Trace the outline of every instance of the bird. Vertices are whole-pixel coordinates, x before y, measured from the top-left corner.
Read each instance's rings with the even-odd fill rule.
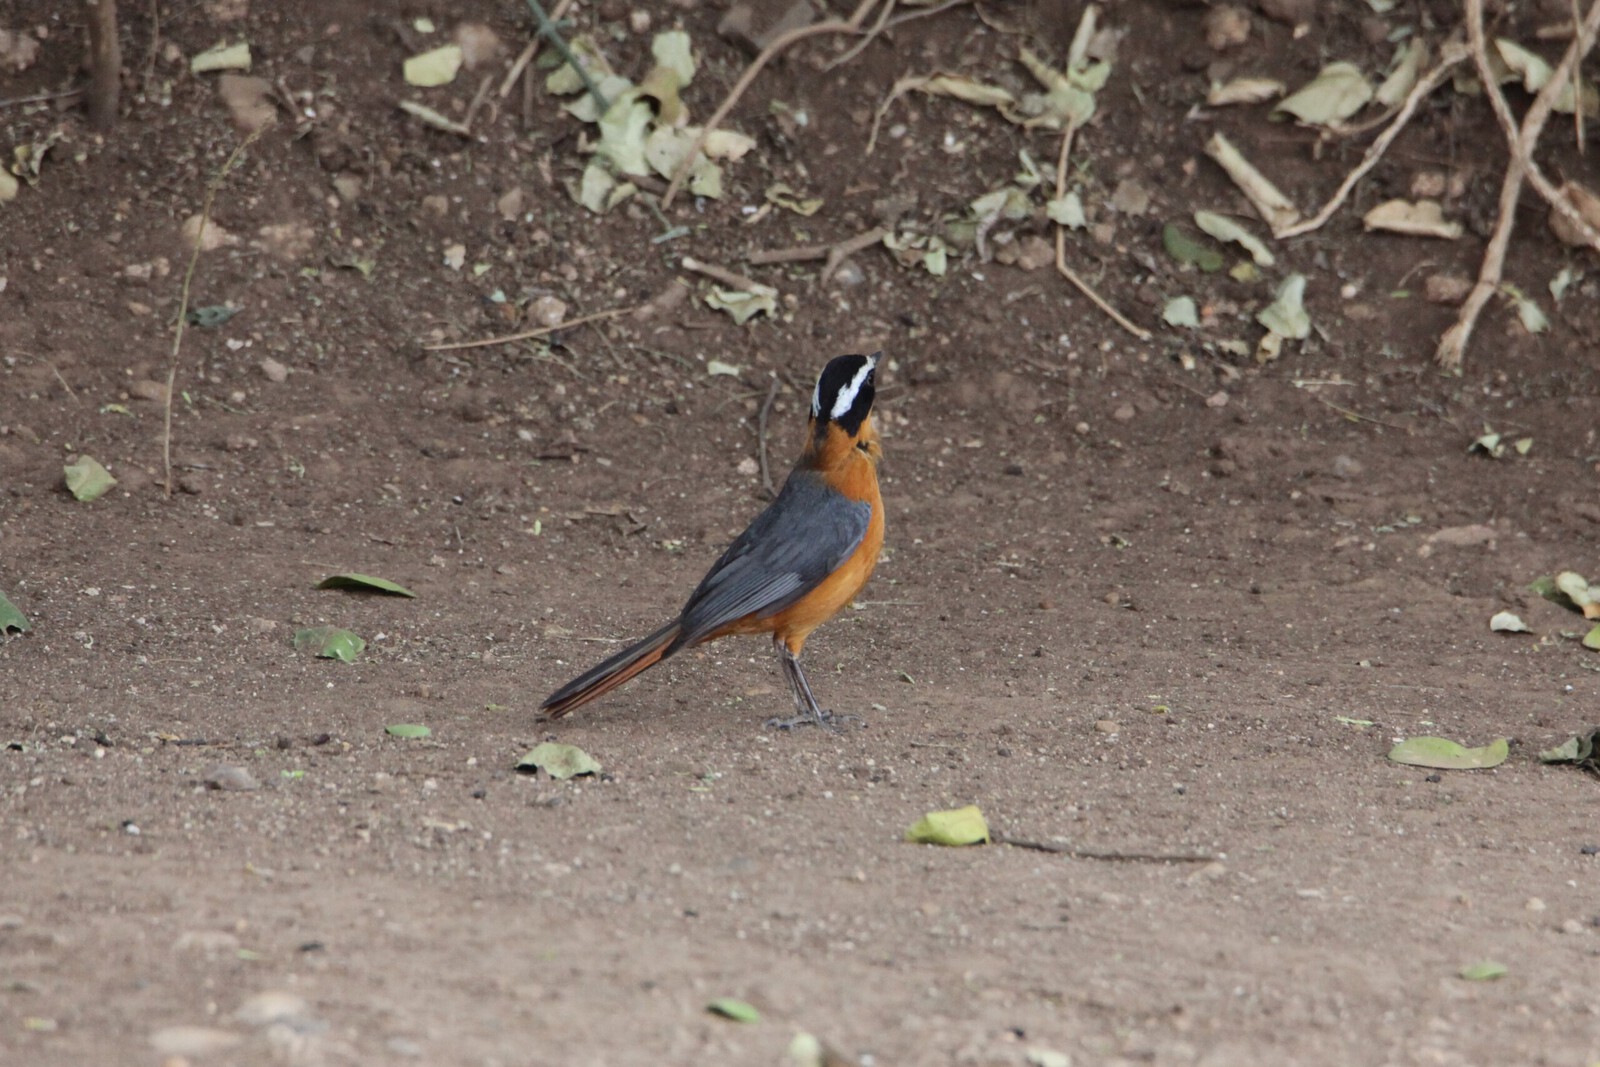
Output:
[[[884,544],[885,518],[877,474],[883,451],[872,414],[876,371],[882,352],[867,355],[849,354],[830,359],[819,375],[812,396],[805,445],[779,493],[711,567],[674,620],[567,683],[544,700],[540,710],[555,720],[612,690],[675,653],[727,636],[770,634],[799,716],[772,720],[769,725],[788,728],[809,723],[832,730],[835,716],[819,706],[800,666],[801,651],[812,632],[854,599],[870,578]]]

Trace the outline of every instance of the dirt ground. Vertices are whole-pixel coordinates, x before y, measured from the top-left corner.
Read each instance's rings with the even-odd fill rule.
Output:
[[[1268,108],[1196,109],[1209,81],[1253,72],[1300,84],[1335,57],[1382,75],[1402,27],[1436,42],[1457,19],[1453,4],[1313,5],[1307,34],[1252,8],[1243,45],[1209,48],[1200,4],[1115,4],[1103,22],[1128,33],[1071,162],[1091,223],[1068,238],[1068,261],[1155,338],[1137,341],[1021,250],[1053,238],[1041,197],[936,277],[871,246],[824,285],[819,262],[752,265],[752,252],[840,242],[886,220],[927,227],[1015,177],[1023,148],[1052,178],[1059,138],[967,104],[912,92],[887,109],[877,150],[865,152],[872,115],[897,78],[943,69],[1025,90],[1018,45],[1061,64],[1082,10],[1075,2],[963,5],[904,24],[831,71],[849,37],[803,44],[760,75],[726,122],[758,143],[727,170],[724,200],[681,197],[660,221],[639,197],[597,217],[568,197],[591,133],[543,92],[497,91],[530,26],[517,4],[210,3],[123,7],[124,115],[102,138],[71,99],[4,106],[4,150],[63,134],[0,221],[0,585],[34,626],[0,646],[0,1058],[8,1064],[777,1064],[802,1030],[856,1064],[1592,1064],[1600,1060],[1600,785],[1536,755],[1600,718],[1600,657],[1571,640],[1582,620],[1526,590],[1541,574],[1597,570],[1600,272],[1545,231],[1543,207],[1525,199],[1506,275],[1551,317],[1536,338],[1496,299],[1457,378],[1429,361],[1456,308],[1421,299],[1426,278],[1474,275],[1493,216],[1504,146],[1482,100],[1442,91],[1324,231],[1274,246],[1279,262],[1255,279],[1197,272],[1163,251],[1162,226],[1209,206],[1262,228],[1201,146],[1223,129],[1303,207],[1321,203],[1370,143],[1265,121]],[[549,690],[667,617],[762,502],[762,423],[779,479],[798,441],[812,378],[831,355],[879,349],[889,541],[872,585],[806,649],[820,699],[864,720],[837,733],[763,728],[790,706],[764,641],[730,641],[685,654],[555,725],[535,712]],[[164,494],[162,401],[187,254],[180,230],[239,137],[213,75],[190,75],[188,56],[246,38],[279,118],[219,187],[212,219],[232,241],[200,256],[190,304],[239,308],[229,321],[186,333],[172,412],[175,495]],[[717,30],[720,4],[580,4],[564,33],[596,32],[618,70],[640,77],[656,30],[687,28],[702,66],[683,101],[708,116],[753,54]],[[54,92],[79,80],[78,6],[23,0],[0,8],[0,28],[46,32],[28,68],[0,70],[1,98]],[[1468,226],[1460,242],[1363,233],[1359,216],[1424,175],[1459,179],[1445,211]],[[1313,334],[1265,365],[1230,351],[1289,270],[1305,273]],[[503,50],[442,89],[409,89],[400,65],[467,19],[491,26]],[[996,832],[1079,851],[913,846],[901,835],[923,812],[977,803]],[[1496,770],[1435,772],[1386,760],[1395,739],[1428,734],[1513,747]],[[748,274],[780,291],[775,314],[735,326],[684,256]],[[561,783],[513,769],[523,751],[547,738],[582,746],[605,774]],[[369,642],[353,665],[296,652],[297,628],[349,626]],[[81,453],[105,463],[120,484],[93,504],[65,492],[62,465]],[[514,344],[429,351],[578,315],[648,308]],[[414,601],[314,588],[341,570],[383,575],[416,591]],[[432,129],[394,107],[414,98],[458,121],[488,76],[469,139]],[[1564,120],[1546,135],[1554,173],[1596,175]],[[1533,5],[1495,29],[1553,54],[1534,31],[1558,5]],[[760,206],[774,181],[825,202],[813,217]],[[1198,330],[1163,325],[1162,305],[1188,293],[1202,309]],[[1487,428],[1533,445],[1495,458],[1467,449]],[[717,996],[757,1005],[755,1024],[707,1013]],[[1501,609],[1519,612],[1533,635],[1490,633]],[[1564,265],[1585,273],[1557,303],[1545,287]],[[1495,982],[1460,977],[1483,960],[1508,968]],[[430,726],[426,740],[387,735],[397,722]]]

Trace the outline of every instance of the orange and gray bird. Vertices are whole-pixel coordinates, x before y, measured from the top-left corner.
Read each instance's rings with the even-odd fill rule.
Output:
[[[805,447],[780,492],[721,556],[691,594],[676,619],[556,690],[540,707],[555,719],[606,693],[678,651],[731,635],[770,633],[801,717],[773,724],[785,727],[807,722],[826,727],[833,716],[818,706],[801,668],[800,655],[808,636],[855,597],[872,574],[884,541],[885,522],[877,475],[882,447],[872,417],[875,372],[881,353],[834,357],[823,370],[814,388]]]

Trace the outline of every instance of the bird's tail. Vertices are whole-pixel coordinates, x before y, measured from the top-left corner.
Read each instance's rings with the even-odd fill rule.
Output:
[[[551,719],[559,718],[576,708],[618,687],[674,651],[672,646],[680,631],[679,622],[673,622],[604,661],[568,683],[546,698],[541,707]]]

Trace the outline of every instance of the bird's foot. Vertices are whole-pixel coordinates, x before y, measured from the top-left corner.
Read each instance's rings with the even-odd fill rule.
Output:
[[[859,716],[834,712],[830,710],[820,709],[815,713],[808,711],[789,718],[776,717],[766,720],[764,727],[784,731],[789,731],[802,726],[815,726],[831,733],[840,733],[842,724],[850,722],[865,724],[865,720]]]

